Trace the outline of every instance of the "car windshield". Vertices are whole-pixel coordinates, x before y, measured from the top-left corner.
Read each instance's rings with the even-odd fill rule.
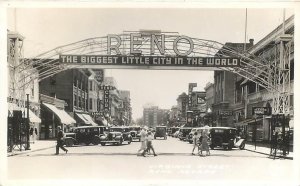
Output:
[[[129,130],[132,131],[140,131],[140,128],[138,127],[130,127]]]
[[[156,131],[161,132],[166,131],[166,128],[162,127],[158,127],[157,126]]]
[[[124,131],[123,128],[111,128],[110,131],[113,132],[123,132]]]

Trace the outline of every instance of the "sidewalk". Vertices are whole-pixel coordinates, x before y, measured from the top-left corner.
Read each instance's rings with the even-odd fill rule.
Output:
[[[28,153],[42,150],[52,148],[56,146],[56,141],[54,140],[37,140],[33,143],[30,143],[30,149],[32,150],[25,150],[23,147],[21,152],[17,146],[12,152],[7,152],[7,157],[23,154],[27,154]]]
[[[251,143],[246,143],[245,148],[245,150],[257,153],[263,154],[267,156],[271,155],[270,154],[270,147],[266,146],[263,146],[257,145],[255,150],[255,145]],[[286,156],[283,156],[282,151],[278,150],[277,151],[275,160],[277,158],[291,159],[292,161],[293,157],[293,152],[290,151]]]

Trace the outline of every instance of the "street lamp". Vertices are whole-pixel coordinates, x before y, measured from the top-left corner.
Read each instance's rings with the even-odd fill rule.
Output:
[[[27,142],[25,151],[26,150],[31,150],[30,147],[30,142],[29,140],[30,136],[29,132],[30,128],[29,121],[29,94],[25,94],[27,95],[27,114],[26,125],[25,129],[26,127],[26,134]]]

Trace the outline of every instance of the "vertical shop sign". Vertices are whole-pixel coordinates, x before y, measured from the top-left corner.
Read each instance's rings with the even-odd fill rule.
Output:
[[[110,101],[109,97],[110,95],[109,90],[104,90],[104,114],[110,114],[108,115],[112,114],[110,112]]]

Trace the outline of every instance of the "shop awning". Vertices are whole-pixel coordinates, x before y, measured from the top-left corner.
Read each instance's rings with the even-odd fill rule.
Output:
[[[59,119],[60,119],[61,123],[69,125],[69,124],[76,123],[76,121],[67,113],[63,110],[59,109],[53,105],[45,103],[42,104],[44,105],[56,114]]]
[[[98,126],[98,124],[93,121],[90,115],[86,114],[78,113],[75,114],[86,124],[89,125]]]
[[[8,103],[8,108],[9,112],[12,112],[10,113],[11,115],[14,110],[22,111],[22,116],[23,118],[27,118],[27,108],[21,108],[14,103]],[[33,123],[41,123],[41,119],[37,116],[29,109],[29,121]]]
[[[41,119],[37,116],[29,109],[29,121],[33,123],[41,123]],[[24,118],[27,118],[27,109],[24,109],[23,114]]]

